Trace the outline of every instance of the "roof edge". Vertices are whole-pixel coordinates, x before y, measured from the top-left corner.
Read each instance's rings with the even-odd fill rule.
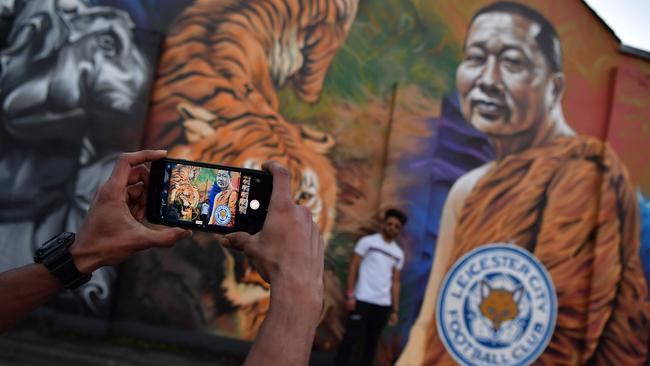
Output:
[[[608,31],[618,42],[618,43],[622,45],[622,41],[621,40],[616,34],[612,28],[605,22],[603,18],[601,18],[595,10],[584,0],[581,0],[582,3],[593,15]]]
[[[620,52],[634,56],[641,58],[645,60],[650,60],[650,52],[626,45],[621,43],[619,50]]]

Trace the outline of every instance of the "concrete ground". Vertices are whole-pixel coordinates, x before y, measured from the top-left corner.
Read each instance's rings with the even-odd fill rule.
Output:
[[[240,365],[244,362],[241,357],[213,354],[202,351],[191,350],[173,345],[126,337],[104,337],[81,335],[77,333],[54,331],[23,326],[6,333],[0,336],[0,366],[38,366],[42,365],[55,366],[71,365],[86,366],[157,366],[161,365],[178,366],[229,366]]]
[[[0,335],[0,366],[69,366],[161,366],[233,366],[243,364],[251,343],[225,338],[214,338],[202,336],[192,332],[178,333],[173,337],[167,337],[163,328],[152,327],[142,332],[142,327],[131,328],[125,324],[113,323],[112,332],[101,328],[101,323],[88,327],[88,319],[84,319],[75,326],[74,318],[67,319],[64,325],[51,315],[44,317],[32,317],[15,326],[11,330]],[[331,366],[335,354],[315,351],[311,355],[310,366]]]

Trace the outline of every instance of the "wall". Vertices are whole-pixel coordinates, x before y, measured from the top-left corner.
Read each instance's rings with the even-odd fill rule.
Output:
[[[379,228],[383,209],[400,206],[410,217],[400,242],[405,252],[399,325],[384,330],[379,355],[385,365],[394,361],[405,346],[412,325],[420,311],[441,230],[440,220],[449,189],[463,174],[496,157],[486,137],[465,121],[457,102],[456,75],[470,18],[487,1],[327,1],[247,2],[217,1],[175,2],[127,1],[60,1],[2,1],[3,26],[13,30],[2,37],[0,92],[3,131],[0,135],[0,221],[2,270],[29,262],[35,246],[61,230],[76,230],[95,188],[107,176],[116,152],[144,147],[167,148],[174,157],[256,167],[273,152],[259,148],[266,141],[279,141],[292,147],[277,153],[293,172],[296,199],[310,208],[327,239],[326,310],[316,341],[316,349],[334,350],[342,336],[345,313],[343,306],[344,279],[356,239]],[[169,250],[143,252],[119,268],[119,287],[113,288],[118,272],[110,269],[94,276],[96,282],[73,294],[62,295],[59,307],[92,316],[252,340],[268,306],[268,288],[252,271],[245,257],[217,246],[209,236],[199,234]],[[524,1],[554,24],[562,44],[565,90],[560,103],[569,126],[579,134],[607,142],[614,149],[611,158],[600,144],[595,159],[620,159],[626,165],[630,180],[616,194],[616,203],[638,191],[641,227],[629,231],[644,238],[640,250],[624,261],[642,261],[650,267],[648,205],[644,198],[650,196],[650,160],[642,152],[650,139],[650,63],[618,52],[618,42],[582,2]],[[81,48],[93,50],[93,75],[118,89],[117,101],[104,99],[77,73]],[[617,217],[604,217],[597,226],[593,221],[605,205],[583,206],[591,220],[577,225],[597,237],[605,223],[624,226],[636,217],[631,206]],[[50,17],[59,28],[28,28],[38,17]],[[560,296],[558,328],[574,307]],[[639,244],[603,240],[603,248],[625,250]],[[528,248],[549,268],[551,261],[535,246]],[[595,257],[590,257],[581,274],[592,277]],[[606,197],[604,188],[598,195],[595,180],[584,179],[596,197]],[[598,344],[617,332],[606,330],[589,344]],[[567,204],[587,204],[566,191]],[[601,290],[616,301],[615,283]],[[560,277],[551,267],[551,276],[563,296]],[[601,241],[584,239],[593,254]],[[545,221],[523,212],[514,219]],[[521,194],[542,194],[532,186]],[[248,144],[241,133],[259,138]],[[19,32],[29,32],[30,41],[24,42]],[[75,82],[58,83],[62,75]],[[168,34],[159,51],[162,33]],[[609,179],[603,170],[596,178]]]

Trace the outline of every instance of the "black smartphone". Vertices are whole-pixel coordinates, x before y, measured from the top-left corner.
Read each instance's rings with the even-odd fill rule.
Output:
[[[151,163],[146,215],[148,220],[152,223],[217,233],[225,233],[241,231],[253,234],[261,230],[268,210],[272,189],[272,175],[263,171],[166,158]]]

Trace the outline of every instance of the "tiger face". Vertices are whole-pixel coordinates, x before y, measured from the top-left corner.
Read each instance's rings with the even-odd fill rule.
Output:
[[[182,183],[177,186],[170,191],[171,202],[179,206],[181,211],[180,214],[180,219],[185,220],[192,220],[194,211],[198,204],[199,198],[199,193],[197,189],[188,183]]]
[[[311,129],[290,124],[279,119],[270,125],[268,120],[243,119],[225,124],[218,122],[214,115],[200,107],[183,103],[178,107],[184,119],[182,124],[188,144],[175,146],[169,153],[173,157],[241,167],[252,169],[260,169],[264,161],[275,160],[282,164],[291,172],[293,197],[295,202],[310,209],[314,220],[318,224],[326,244],[332,231],[335,217],[335,204],[337,192],[335,169],[325,154],[335,144],[330,136]]]

